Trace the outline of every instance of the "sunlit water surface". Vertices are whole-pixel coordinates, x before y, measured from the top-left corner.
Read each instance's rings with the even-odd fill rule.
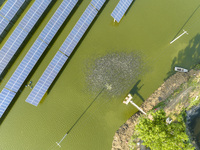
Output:
[[[119,24],[114,22],[110,15],[118,2],[117,0],[109,0],[86,34],[65,66],[38,107],[34,107],[24,101],[32,90],[28,87],[22,89],[19,96],[0,126],[0,149],[5,150],[38,150],[59,149],[56,144],[74,124],[93,101],[94,102],[85,113],[62,142],[60,149],[74,150],[107,150],[111,149],[112,141],[116,130],[132,115],[137,111],[132,105],[125,106],[122,102],[125,97],[137,82],[137,92],[140,96],[136,94],[133,97],[133,101],[139,105],[153,93],[173,71],[173,66],[180,66],[190,69],[195,64],[199,62],[200,21],[198,17],[200,13],[199,4],[199,0],[194,0],[190,1],[186,0],[135,0],[128,11]],[[86,8],[90,1],[84,0],[80,4],[53,43],[52,46],[44,56],[27,81],[32,81],[34,86],[41,75],[83,12]],[[23,49],[10,69],[0,84],[0,90],[2,90],[16,68],[59,5],[62,1],[58,0],[42,22],[32,37]],[[182,29],[188,31],[189,35],[184,35],[171,45],[169,44],[172,39],[183,32]],[[28,7],[13,27],[0,46],[3,45],[28,9]]]

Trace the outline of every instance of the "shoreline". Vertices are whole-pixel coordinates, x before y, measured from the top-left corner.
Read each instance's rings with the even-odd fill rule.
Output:
[[[159,103],[165,100],[172,94],[184,83],[185,83],[199,71],[191,70],[187,73],[185,73],[177,72],[170,77],[156,90],[154,92],[140,107],[146,112],[147,112],[150,110]],[[112,146],[112,150],[129,150],[129,143],[128,143],[132,136],[134,131],[134,127],[137,123],[139,115],[140,117],[141,112],[138,111],[138,112],[132,115],[116,132],[113,138]]]

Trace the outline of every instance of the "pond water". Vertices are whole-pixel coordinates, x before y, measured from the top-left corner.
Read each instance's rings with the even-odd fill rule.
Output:
[[[116,130],[132,115],[137,111],[132,105],[125,106],[122,102],[129,92],[134,88],[138,94],[134,94],[134,102],[139,105],[153,93],[173,71],[174,66],[178,66],[190,69],[197,63],[199,63],[199,57],[200,49],[199,45],[200,35],[200,22],[198,18],[200,11],[199,7],[200,3],[199,0],[162,0],[135,0],[128,11],[119,24],[115,23],[110,15],[119,1],[111,0],[106,3],[101,12],[88,31],[63,69],[37,108],[25,102],[25,100],[31,91],[29,87],[22,89],[14,104],[0,126],[0,149],[7,150],[31,150],[60,149],[56,144],[62,139],[66,132],[70,130],[70,132],[62,142],[61,149],[80,150],[107,150],[111,149],[112,141]],[[65,24],[31,75],[26,82],[32,81],[34,86],[79,18],[90,2],[90,0],[85,0],[80,2],[77,8]],[[2,90],[14,71],[46,24],[58,7],[62,1],[58,0],[36,30],[17,58],[0,84],[0,90]],[[0,45],[1,48],[12,32],[28,9],[28,7],[23,13]],[[176,36],[181,34],[183,29],[187,31],[190,35],[185,35],[172,44],[169,44]],[[79,119],[77,123],[73,126],[77,119]],[[84,116],[80,117],[84,112]]]

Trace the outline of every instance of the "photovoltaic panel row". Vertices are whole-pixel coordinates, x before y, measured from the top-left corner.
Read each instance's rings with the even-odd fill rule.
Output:
[[[24,16],[22,20],[13,32],[0,51],[0,75],[6,67],[12,58],[15,53],[16,53],[18,49],[21,45],[27,36],[29,32],[33,27],[41,16],[50,3],[50,0],[36,0],[28,11],[26,15]]]
[[[1,118],[7,108],[13,99],[16,93],[12,92],[7,89],[4,88],[1,92],[0,95],[0,118]]]
[[[0,11],[0,35],[2,34],[2,33],[5,29],[9,23],[21,7],[25,1],[26,0],[8,0],[5,4]]]
[[[105,0],[92,0],[91,3],[97,10],[100,10],[103,5],[105,2]]]
[[[60,5],[56,12],[55,12],[53,16],[46,26],[45,27],[41,34],[39,36],[40,40],[41,39],[48,44],[50,43],[50,42],[53,38],[57,32],[58,30],[66,19],[67,17],[70,13],[78,1],[79,0],[64,0]]]
[[[1,16],[0,17],[0,36],[5,29],[9,23],[9,21]]]
[[[61,52],[58,51],[57,53],[44,72],[28,97],[27,96],[26,102],[27,102],[36,106],[38,105],[44,95],[47,91],[50,86],[56,77],[59,72],[66,61],[68,57],[76,46],[91,23],[97,14],[98,12],[90,3],[89,5],[84,12],[81,17],[76,24],[66,39],[62,45],[60,49]],[[66,54],[67,56],[63,55]]]
[[[37,106],[42,98],[46,92],[57,75],[63,66],[66,61],[68,57],[64,55],[60,52],[58,51],[48,66],[39,80],[30,94],[26,100],[26,102],[27,102],[33,105]]]
[[[1,116],[2,116],[8,106],[21,86],[27,77],[42,54],[46,48],[48,44],[47,44],[38,38],[37,39],[34,43],[31,48],[26,55],[22,61],[9,80],[6,85],[4,90],[0,93],[0,97],[2,94],[2,101],[6,101],[6,105],[4,107],[4,103],[2,103],[3,108],[1,110]],[[51,27],[50,29],[51,29],[49,33],[47,34],[54,34],[52,37],[54,36],[62,24],[67,17],[70,12],[65,11],[67,10],[70,11],[73,9],[68,7],[76,6],[74,2],[77,2],[77,0],[73,0],[73,1],[71,4],[69,1],[66,3],[67,0],[61,4],[55,14],[50,20],[46,26]],[[55,17],[57,17],[58,21],[61,15],[62,19],[64,18],[63,22],[61,23],[57,21],[52,24],[52,20],[55,21]],[[6,90],[9,91],[7,89],[11,90],[10,93],[11,94],[7,96],[4,91]],[[60,55],[58,55],[59,59],[62,58],[67,58],[63,53],[61,58]],[[55,25],[57,28],[53,30],[52,30]],[[53,64],[53,66],[60,65],[58,64]],[[14,95],[10,96],[10,95],[14,93]],[[8,100],[9,102],[8,104],[7,102]],[[47,25],[50,24],[51,26]],[[63,9],[62,10],[62,11],[59,10]],[[50,41],[52,40],[50,39],[49,39]],[[50,32],[53,31],[52,33]],[[1,108],[1,104],[0,106]]]
[[[30,32],[33,27],[41,16],[48,6],[52,0],[36,0],[29,10],[26,14],[22,20],[19,24],[20,27],[24,30],[28,32]]]
[[[44,42],[39,38],[37,38],[37,39],[32,46],[16,70],[7,83],[5,87],[15,92],[17,92],[22,85],[25,80],[37,62],[45,50],[48,45],[48,44]],[[49,29],[47,34],[46,36],[52,35],[48,38],[48,42],[50,42],[62,24],[72,9],[70,3],[68,0],[64,0],[59,7],[52,17],[43,30],[39,36],[44,35],[44,30],[45,32],[48,28]],[[76,1],[78,0],[73,0],[73,8],[75,5],[74,1],[78,2]],[[61,19],[62,16],[62,22],[58,21]],[[46,38],[43,39],[46,40]]]
[[[74,27],[62,45],[59,50],[68,56],[70,55],[76,46],[91,23],[98,12],[92,5],[89,5],[83,14]]]
[[[129,7],[133,1],[134,0],[120,0],[119,2],[113,11],[111,15],[115,20],[119,23],[122,18]]]
[[[6,88],[11,90],[17,93],[19,89],[29,74],[36,63],[40,57],[42,53],[43,53],[47,46],[47,44],[38,39],[34,42],[34,44],[33,45],[28,52],[15,71],[5,86]]]
[[[18,48],[19,48],[23,41],[26,37],[28,34],[27,32],[23,31],[20,27],[16,27],[16,28],[9,38],[4,45],[0,51],[0,74],[1,74],[16,52]]]
[[[0,14],[4,17],[8,19],[10,22],[14,16],[23,4],[25,1],[26,0],[8,0],[5,4],[5,6],[4,4],[1,10],[0,9]]]

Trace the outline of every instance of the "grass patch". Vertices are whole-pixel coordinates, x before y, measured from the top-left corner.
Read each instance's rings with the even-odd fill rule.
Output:
[[[187,110],[191,109],[192,107],[198,105],[200,102],[200,97],[199,96],[197,97],[191,98],[189,106],[188,105]]]
[[[159,103],[155,106],[154,105],[153,109],[160,108],[158,107],[163,108],[164,108],[167,100],[166,100],[164,101],[163,101]]]

